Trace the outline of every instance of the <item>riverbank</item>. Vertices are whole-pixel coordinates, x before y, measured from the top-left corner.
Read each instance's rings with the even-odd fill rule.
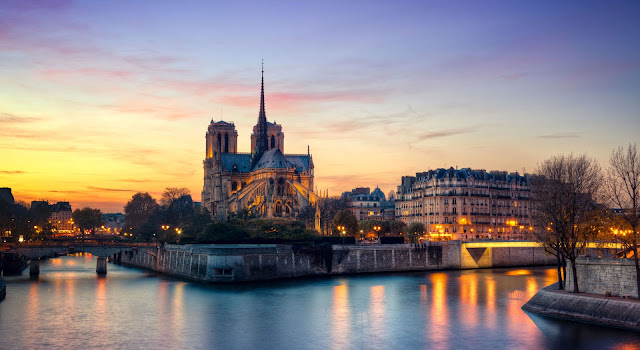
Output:
[[[557,290],[557,283],[542,289],[535,294],[521,309],[545,316],[595,324],[631,330],[640,331],[640,300],[628,299],[622,299],[618,297],[608,297],[596,294],[584,293],[572,293],[562,290]]]
[[[138,247],[137,251],[125,252],[113,257],[112,260],[129,266],[139,267],[178,277],[204,282],[219,283],[232,283],[301,277],[324,276],[370,273],[467,269],[545,265],[554,264],[554,257],[546,254],[543,249],[532,242],[509,242],[471,243],[456,241],[447,241],[428,244],[353,245],[318,245],[314,246],[276,245],[161,245],[154,247]]]

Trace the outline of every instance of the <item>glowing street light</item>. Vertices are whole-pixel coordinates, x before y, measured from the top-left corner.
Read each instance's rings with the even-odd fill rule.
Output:
[[[345,238],[344,238],[346,235],[346,230],[345,226],[337,226],[338,231],[342,234],[343,238],[343,246],[345,243]]]

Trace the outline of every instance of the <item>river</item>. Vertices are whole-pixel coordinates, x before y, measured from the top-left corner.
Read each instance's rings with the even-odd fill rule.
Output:
[[[349,276],[315,279],[303,279],[231,286],[207,285],[179,280],[146,271],[109,264],[107,277],[97,277],[95,257],[80,254],[41,261],[39,278],[31,279],[26,269],[22,276],[6,276],[7,298],[0,305],[0,349],[87,348],[116,349],[461,349],[640,349],[640,333],[540,317],[523,312],[520,307],[541,288],[554,282],[555,270],[548,268],[496,269]]]

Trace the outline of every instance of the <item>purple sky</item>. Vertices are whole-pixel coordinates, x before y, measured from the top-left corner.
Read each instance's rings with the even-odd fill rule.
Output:
[[[605,164],[612,149],[640,138],[640,1],[563,2],[457,1],[374,2],[370,1],[263,2],[161,1],[2,1],[0,13],[0,186],[12,187],[18,199],[70,200],[74,206],[89,205],[118,212],[135,191],[148,191],[157,197],[164,187],[189,187],[196,201],[201,196],[205,130],[211,118],[236,122],[240,151],[249,152],[249,135],[258,115],[260,60],[264,58],[267,118],[283,125],[286,153],[305,153],[309,144],[316,164],[316,184],[334,195],[357,186],[379,186],[386,192],[395,188],[401,176],[438,167],[453,166],[515,171],[533,171],[539,161],[560,153],[586,153]]]

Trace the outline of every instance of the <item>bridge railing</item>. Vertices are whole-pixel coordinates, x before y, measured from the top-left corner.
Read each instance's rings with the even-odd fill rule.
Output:
[[[83,240],[75,239],[77,240],[53,241],[20,242],[18,243],[0,243],[0,247],[8,248],[33,247],[49,247],[72,246],[105,246],[124,247],[122,246],[131,247],[156,247],[157,243],[126,242],[114,242],[99,240]]]

